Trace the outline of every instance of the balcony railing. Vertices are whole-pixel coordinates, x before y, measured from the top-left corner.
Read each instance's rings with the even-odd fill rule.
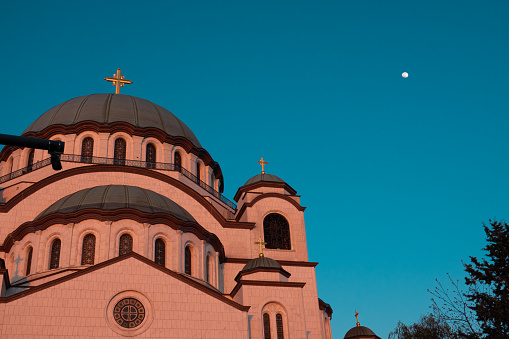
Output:
[[[66,154],[61,154],[61,161],[66,162],[82,163],[108,165],[116,165],[151,169],[158,170],[179,172],[186,177],[198,185],[207,192],[215,197],[235,211],[237,210],[237,205],[225,197],[220,193],[193,174],[181,166],[176,166],[171,163],[147,162],[135,160],[106,158],[100,157],[90,157],[78,155]],[[0,184],[12,179],[16,178],[35,170],[49,165],[51,164],[50,157],[34,164],[0,177]]]

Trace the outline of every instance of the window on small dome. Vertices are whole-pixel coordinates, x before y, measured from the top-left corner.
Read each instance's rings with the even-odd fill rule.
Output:
[[[182,167],[182,160],[181,156],[179,152],[175,152],[174,157],[174,168],[175,170],[180,172]]]
[[[263,325],[264,339],[271,339],[270,322],[270,317],[268,313],[264,313],[263,316]]]
[[[185,252],[185,273],[189,275],[193,274],[192,273],[192,255],[191,250],[188,245],[187,247],[186,245]]]
[[[33,168],[34,158],[34,149],[31,149],[28,155],[27,166],[26,172],[31,172]]]
[[[51,248],[49,269],[55,269],[59,267],[59,263],[61,246],[61,240],[59,239],[55,239],[52,244]]]
[[[124,234],[120,237],[119,242],[119,256],[132,252],[133,244],[133,239],[131,235],[127,234]]]
[[[165,265],[165,242],[160,238],[158,238],[155,242],[155,248],[154,259],[155,263],[156,263],[164,267]]]
[[[156,149],[154,145],[155,144],[149,143],[146,147],[146,167],[149,168],[155,168],[156,166]]]
[[[95,260],[95,249],[96,239],[95,235],[91,234],[87,234],[83,239],[82,254],[82,258],[81,265],[93,265]]]
[[[115,140],[114,157],[114,164],[117,165],[125,165],[126,153],[126,142],[123,138],[119,138]]]
[[[291,248],[290,233],[288,221],[281,215],[277,213],[271,213],[265,217],[263,222],[264,232],[264,240],[266,243],[266,248],[271,249],[279,249],[290,250]]]
[[[81,162],[91,163],[92,161],[94,145],[94,139],[90,137],[85,137],[82,142],[81,157]]]
[[[34,248],[30,247],[28,253],[27,257],[26,272],[25,276],[28,276],[30,274],[31,270],[31,263],[32,259],[33,249]]]

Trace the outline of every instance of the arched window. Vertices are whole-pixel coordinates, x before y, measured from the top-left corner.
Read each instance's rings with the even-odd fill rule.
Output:
[[[91,163],[92,161],[94,145],[94,139],[90,137],[86,137],[82,142],[81,157],[81,162]]]
[[[132,236],[128,234],[124,234],[120,237],[119,242],[119,256],[132,252],[133,242]]]
[[[219,180],[219,193],[223,193],[224,191],[224,181],[223,177],[220,177]]]
[[[114,156],[114,164],[117,165],[125,165],[126,153],[126,142],[125,140],[121,138],[117,138],[115,141]]]
[[[51,269],[55,269],[59,267],[59,263],[61,246],[61,240],[59,239],[55,239],[52,244],[51,249],[50,260],[50,264],[49,268]]]
[[[189,246],[186,246],[185,251],[185,272],[186,274],[191,275],[192,271],[192,259],[191,248],[190,250]]]
[[[165,242],[160,238],[158,238],[155,242],[155,248],[154,259],[155,263],[156,263],[164,267],[165,265]]]
[[[13,162],[13,158],[11,157],[10,156],[5,166],[4,175],[8,175],[8,174],[12,173]]]
[[[34,158],[34,149],[31,149],[28,155],[27,167],[26,171],[29,172],[31,172],[33,168]]]
[[[270,317],[268,313],[264,313],[263,316],[263,325],[264,339],[271,339],[270,322]]]
[[[205,265],[206,263],[205,272],[205,281],[210,283],[211,271],[210,273],[211,265],[211,256],[209,255],[208,254],[206,260]]]
[[[174,164],[175,170],[180,172],[182,167],[182,160],[181,156],[179,152],[175,152],[174,157]]]
[[[290,233],[288,221],[281,215],[276,213],[271,213],[265,217],[263,222],[264,232],[264,240],[266,243],[266,248],[271,249],[282,249],[291,250]]]
[[[31,263],[32,259],[33,249],[31,246],[28,251],[27,260],[26,268],[26,272],[25,276],[28,276],[30,274],[31,270]]]
[[[197,184],[200,184],[201,178],[201,165],[198,161],[196,168],[196,174]]]
[[[146,147],[146,164],[147,168],[155,168],[156,158],[156,150],[155,146],[151,143],[148,143]]]
[[[277,314],[276,315],[276,321],[277,335],[277,339],[284,339],[283,322],[283,318],[281,314],[279,313]]]
[[[95,249],[96,239],[95,235],[91,234],[88,234],[83,238],[82,257],[81,265],[93,265],[95,260]]]

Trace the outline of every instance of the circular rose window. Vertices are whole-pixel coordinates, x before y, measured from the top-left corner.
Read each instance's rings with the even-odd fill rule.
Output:
[[[127,328],[134,328],[138,326],[142,323],[145,318],[145,309],[142,303],[136,299],[132,298],[124,298],[117,303],[114,308],[113,313],[116,323],[122,327]]]

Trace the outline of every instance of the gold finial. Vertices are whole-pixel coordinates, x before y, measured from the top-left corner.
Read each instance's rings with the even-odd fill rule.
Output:
[[[116,94],[120,94],[120,87],[124,87],[124,84],[130,84],[134,83],[130,80],[125,80],[123,75],[121,75],[121,70],[122,69],[118,68],[117,73],[112,76],[114,77],[111,77],[103,78],[107,81],[113,82],[113,86],[117,87],[116,88]]]
[[[357,310],[356,311],[355,315],[357,320],[356,326],[357,324],[358,328],[360,325],[358,317],[359,314]]]
[[[267,163],[268,165],[268,162],[265,162],[262,156],[261,159],[261,160],[256,163],[258,163],[262,166],[262,170],[261,174],[265,174],[264,167]]]
[[[259,257],[264,257],[263,252],[264,245],[266,245],[266,243],[262,241],[261,235],[259,239],[257,242],[254,243],[259,245],[260,249]]]

